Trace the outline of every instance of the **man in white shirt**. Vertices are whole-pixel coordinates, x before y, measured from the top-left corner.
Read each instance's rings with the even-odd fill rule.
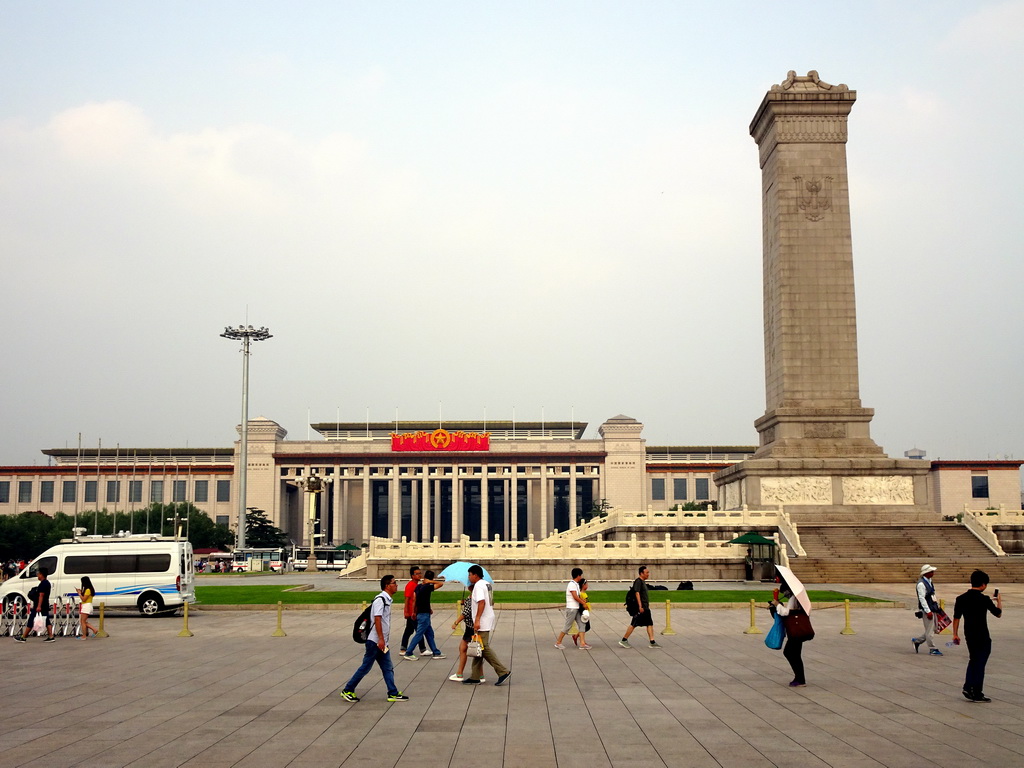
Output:
[[[566,587],[566,601],[564,626],[555,643],[555,648],[562,650],[566,647],[562,643],[565,636],[571,630],[572,624],[576,623],[579,629],[579,648],[583,650],[590,650],[591,646],[587,645],[585,639],[585,623],[581,617],[581,613],[585,606],[580,594],[579,583],[583,576],[583,570],[577,567],[572,569],[571,578]]]
[[[473,657],[470,676],[463,681],[464,685],[480,685],[483,668],[483,662],[485,659],[498,675],[495,685],[499,686],[505,683],[512,673],[496,656],[491,647],[491,636],[495,623],[495,617],[489,585],[484,581],[482,568],[475,564],[469,567],[469,579],[472,590],[473,624],[475,634],[479,635],[483,648],[482,657]]]
[[[388,644],[393,596],[397,589],[397,583],[391,574],[382,577],[380,581],[382,591],[372,600],[370,616],[371,624],[365,644],[364,658],[360,666],[343,688],[340,694],[343,700],[354,703],[360,700],[355,694],[356,687],[376,661],[380,668],[388,691],[387,702],[409,701],[409,697],[397,689],[394,681],[392,660],[390,656]]]

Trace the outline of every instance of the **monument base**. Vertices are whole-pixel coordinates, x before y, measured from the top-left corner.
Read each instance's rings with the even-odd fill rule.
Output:
[[[866,522],[884,522],[891,519],[907,522],[933,518],[935,514],[928,481],[929,463],[917,460],[878,458],[752,458],[719,471],[714,477],[719,493],[720,509],[738,509],[745,505],[753,509],[784,508],[791,514],[826,522],[830,519],[846,521],[860,517]],[[802,509],[809,514],[800,515]]]
[[[869,424],[874,413],[873,409],[858,407],[814,407],[806,406],[780,407],[769,411],[754,423],[761,441],[753,459],[782,458],[887,458],[883,449],[872,440],[869,433]]]

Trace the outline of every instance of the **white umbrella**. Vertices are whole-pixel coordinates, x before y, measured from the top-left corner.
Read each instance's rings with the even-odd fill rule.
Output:
[[[811,612],[812,606],[808,595],[806,589],[802,583],[789,568],[777,565],[776,569],[789,587],[795,597],[808,615]]]

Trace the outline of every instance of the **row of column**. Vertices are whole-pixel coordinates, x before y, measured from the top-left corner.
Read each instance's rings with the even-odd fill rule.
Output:
[[[577,525],[577,467],[571,464],[568,478],[549,478],[543,466],[538,476],[507,475],[499,477],[459,477],[455,466],[451,476],[439,477],[403,478],[397,475],[389,478],[376,478],[366,473],[357,478],[333,475],[326,493],[333,494],[334,539],[338,542],[359,538],[357,544],[368,540],[371,534],[373,509],[372,484],[375,480],[389,482],[388,536],[397,540],[401,537],[402,505],[401,482],[410,482],[412,491],[412,511],[411,540],[428,540],[431,527],[431,499],[439,499],[442,481],[452,482],[451,515],[452,540],[458,540],[464,530],[463,485],[467,480],[479,482],[481,486],[480,501],[481,539],[489,539],[495,534],[490,529],[490,502],[489,483],[497,480],[503,483],[503,510],[504,526],[510,540],[526,539],[531,531],[531,522],[536,521],[534,533],[543,538],[553,531],[554,507],[553,483],[557,479],[569,479],[569,527]],[[526,480],[527,530],[519,531],[519,483]],[[593,481],[592,499],[601,499],[600,476],[587,474],[585,478]],[[433,527],[436,536],[440,533],[442,512],[435,500]],[[361,510],[361,527],[355,531],[351,511]],[[358,506],[353,503],[355,494],[361,494]],[[284,499],[279,495],[279,509],[283,509]]]

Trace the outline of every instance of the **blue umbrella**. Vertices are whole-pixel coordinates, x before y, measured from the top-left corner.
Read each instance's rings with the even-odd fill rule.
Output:
[[[443,578],[449,581],[457,581],[467,585],[469,584],[469,568],[473,563],[459,561],[451,564],[445,568],[438,574],[438,578]],[[493,584],[493,579],[485,569],[483,569],[483,579]]]

